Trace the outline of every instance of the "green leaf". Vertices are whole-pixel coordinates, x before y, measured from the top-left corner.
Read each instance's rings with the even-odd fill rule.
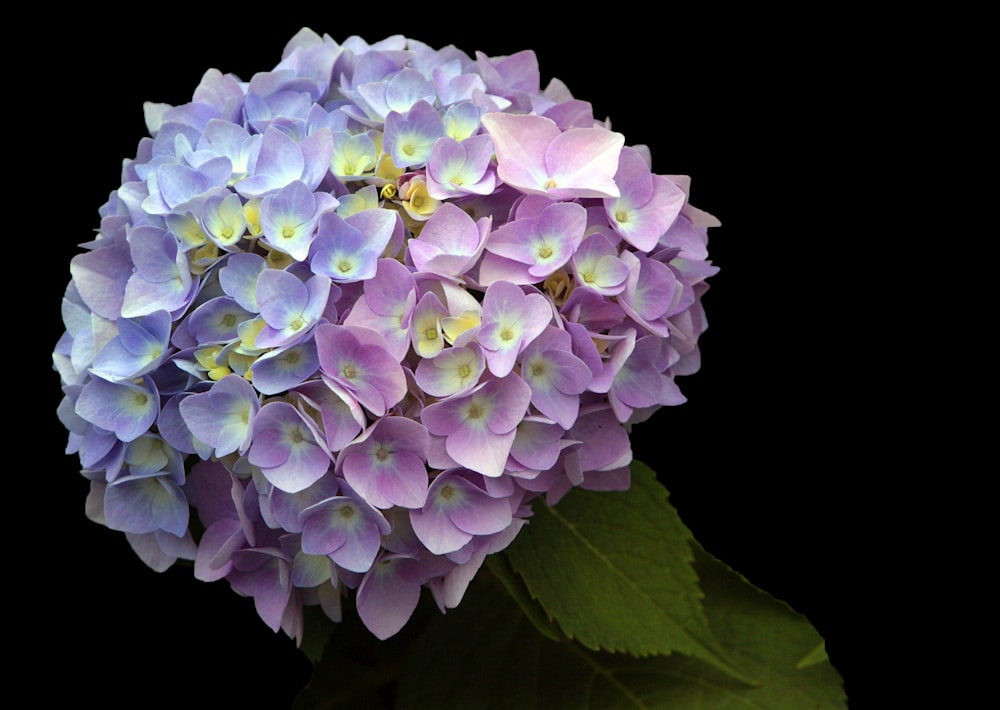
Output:
[[[409,647],[398,685],[396,710],[480,709],[501,710],[822,710],[845,710],[847,706],[840,676],[826,659],[799,669],[799,660],[812,655],[822,640],[806,619],[755,587],[696,546],[696,570],[704,578],[706,616],[725,646],[762,681],[753,688],[697,659],[680,655],[636,657],[587,649],[572,641],[555,642],[541,635],[502,586],[484,572],[474,581],[459,607],[433,622]]]
[[[579,677],[580,663],[575,655],[565,653],[563,645],[542,636],[505,589],[484,570],[480,572],[467,591],[460,605],[429,625],[424,634],[413,643],[403,665],[398,688],[397,710],[477,710],[484,707],[493,710],[543,710],[565,708],[587,708],[588,684]]]
[[[554,507],[536,500],[533,516],[505,552],[514,570],[522,577],[529,592],[568,637],[591,649],[624,652],[640,656],[678,652],[700,658],[747,682],[754,682],[731,664],[710,631],[702,607],[702,593],[693,566],[692,536],[668,501],[668,493],[656,479],[654,472],[642,463],[633,462],[631,488],[622,492],[573,490]]]
[[[842,678],[826,656],[823,639],[806,618],[787,605],[749,583],[746,579],[696,545],[696,568],[706,595],[705,608],[712,629],[736,663],[761,681],[760,689],[729,688],[720,683],[713,668],[698,668],[699,663],[679,658],[673,660],[677,672],[683,672],[692,688],[715,682],[716,686],[701,705],[693,702],[693,693],[689,693],[692,702],[683,706],[698,710],[721,708],[765,708],[769,710],[832,709],[842,710],[847,707]]]
[[[799,662],[796,667],[801,669],[814,665],[829,661],[825,648],[825,642],[821,642],[804,657]]]
[[[487,557],[486,562],[488,569],[506,588],[512,599],[517,602],[527,619],[533,623],[536,628],[541,634],[554,641],[560,641],[563,637],[545,611],[537,601],[531,597],[521,577],[516,574],[511,566],[508,558],[503,555],[494,554]]]

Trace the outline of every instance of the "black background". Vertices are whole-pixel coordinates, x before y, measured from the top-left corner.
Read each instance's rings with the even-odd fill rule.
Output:
[[[820,41],[808,33],[787,31],[766,14],[645,17],[620,13],[555,20],[467,6],[450,29],[412,8],[368,5],[355,18],[343,8],[280,19],[277,7],[250,22],[243,8],[213,19],[176,16],[108,18],[108,26],[56,32],[24,27],[38,53],[53,56],[59,69],[26,82],[28,97],[11,112],[27,145],[42,149],[44,158],[26,163],[34,175],[38,247],[33,247],[31,339],[35,374],[28,379],[39,411],[16,424],[19,451],[29,469],[16,490],[23,523],[10,542],[14,559],[27,562],[27,573],[8,559],[7,576],[28,607],[16,628],[32,650],[24,660],[30,689],[41,697],[87,697],[114,707],[226,698],[253,707],[286,707],[308,676],[308,665],[289,640],[266,629],[251,605],[222,583],[197,583],[186,567],[154,574],[134,556],[123,537],[84,518],[87,484],[78,474],[75,458],[62,454],[66,436],[54,413],[61,394],[48,356],[62,330],[58,309],[72,257],[98,224],[97,209],[118,184],[121,164],[145,133],[142,101],[185,103],[209,66],[246,78],[277,63],[284,43],[303,25],[341,41],[355,33],[371,41],[399,32],[438,47],[447,44],[496,56],[534,48],[544,82],[558,76],[631,144],[649,144],[656,173],[692,175],[692,203],[720,218],[723,226],[710,231],[710,255],[721,269],[705,299],[710,328],[702,338],[703,370],[678,382],[690,401],[636,427],[634,454],[657,470],[681,516],[706,549],[809,618],[819,631],[856,707],[863,709],[893,598],[885,584],[900,530],[877,531],[873,521],[891,502],[884,493],[897,473],[876,441],[887,411],[867,372],[881,366],[869,326],[882,315],[871,300],[873,276],[858,247],[872,232],[861,216],[874,175],[858,164],[858,136],[880,130],[869,81],[860,79],[842,41]],[[866,38],[854,26],[854,56]]]

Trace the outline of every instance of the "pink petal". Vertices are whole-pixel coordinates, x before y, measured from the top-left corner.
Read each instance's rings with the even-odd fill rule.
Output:
[[[548,147],[561,132],[555,122],[542,116],[489,112],[482,117],[481,122],[493,141],[498,163],[497,175],[506,183],[529,193],[545,194],[545,184],[549,177],[546,167],[545,154]]]
[[[356,604],[359,615],[365,626],[380,640],[385,640],[400,631],[412,615],[419,601],[421,584],[413,579],[414,575],[407,575],[408,568],[416,565],[415,561],[406,558],[386,556],[376,562],[363,578],[358,588]]]
[[[568,200],[578,197],[617,197],[621,194],[614,180],[618,165],[620,152],[624,144],[624,135],[599,127],[589,128],[573,128],[557,137],[546,151],[545,164],[555,185],[546,192],[556,199]]]
[[[446,452],[459,464],[484,475],[494,477],[502,475],[515,436],[516,428],[505,434],[494,434],[485,427],[464,426],[446,438]]]

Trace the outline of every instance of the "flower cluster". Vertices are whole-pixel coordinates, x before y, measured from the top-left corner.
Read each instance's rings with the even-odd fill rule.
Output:
[[[534,52],[492,58],[394,36],[371,45],[354,36],[341,44],[304,28],[289,42],[277,67],[246,80],[210,69],[185,105],[145,104],[149,134],[123,166],[121,183],[100,210],[100,232],[73,258],[62,310],[65,332],[52,354],[65,394],[59,412],[91,490],[86,511],[92,520],[124,533],[141,560],[158,571],[186,558],[200,581],[226,580],[236,592],[253,597],[258,613],[270,627],[301,639],[303,606],[318,604],[335,621],[349,593],[365,626],[382,639],[404,627],[426,587],[442,611],[456,606],[487,555],[506,548],[531,516],[530,501],[541,495],[553,504],[575,486],[599,491],[628,488],[631,451],[627,426],[683,399],[674,379],[698,369],[698,338],[706,326],[700,300],[715,269],[707,259],[707,230],[716,221],[687,203],[687,178],[653,174],[647,148],[630,145],[555,79],[543,91]]]

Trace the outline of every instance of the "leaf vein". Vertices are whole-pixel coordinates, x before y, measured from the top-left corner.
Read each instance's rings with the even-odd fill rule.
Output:
[[[550,505],[544,507],[559,522],[568,528],[573,535],[596,557],[618,577],[622,579],[640,596],[658,608],[664,609],[664,605],[654,596],[649,594],[639,586],[635,582],[626,572],[616,565],[598,548],[571,522],[564,517]],[[685,633],[689,633],[685,628]]]

